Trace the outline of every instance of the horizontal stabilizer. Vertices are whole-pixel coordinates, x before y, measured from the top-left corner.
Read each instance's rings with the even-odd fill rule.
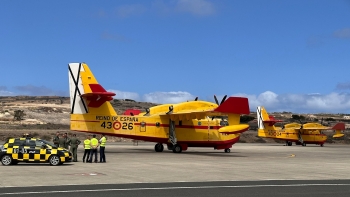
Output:
[[[344,134],[341,133],[333,135],[333,138],[340,138],[344,136]]]
[[[265,120],[262,122],[267,123],[270,125],[268,126],[272,126],[278,122],[284,122],[281,120],[277,120],[273,117],[275,116],[269,116],[269,120]]]
[[[219,129],[219,132],[225,134],[237,134],[242,133],[248,130],[249,129],[249,125],[245,124],[238,124],[240,125],[236,125],[226,126]]]
[[[343,123],[338,123],[332,127],[332,130],[335,130],[335,135],[334,133],[333,138],[340,138],[344,136],[344,132],[343,134],[342,131],[345,130],[345,124]]]
[[[244,114],[249,115],[250,113],[249,105],[248,102],[248,98],[238,97],[229,97],[225,102],[221,104],[213,111],[229,114]]]
[[[94,107],[96,108],[101,106],[104,102],[113,100],[113,96],[117,95],[116,94],[112,92],[108,92],[99,84],[89,84],[90,88],[92,92],[83,94],[82,93],[81,97],[85,98],[89,101],[90,101],[88,105],[90,107]]]

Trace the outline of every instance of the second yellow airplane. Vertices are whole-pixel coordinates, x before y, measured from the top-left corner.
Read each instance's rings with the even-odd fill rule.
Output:
[[[306,146],[306,144],[317,144],[323,146],[327,139],[326,135],[321,132],[324,130],[335,130],[335,135],[334,133],[333,138],[339,138],[345,136],[342,132],[345,128],[345,123],[338,123],[332,127],[326,127],[321,124],[317,123],[304,123],[306,124],[292,123],[286,124],[282,127],[274,126],[278,122],[283,122],[279,120],[276,120],[273,116],[269,116],[265,108],[260,105],[257,109],[258,131],[258,136],[260,137],[278,139],[286,141],[286,146],[292,146],[292,142],[294,142],[298,145]]]
[[[222,149],[229,153],[232,145],[238,141],[241,133],[247,131],[250,126],[247,124],[240,124],[240,114],[250,114],[248,99],[240,97],[233,97],[225,98],[219,103],[215,97],[216,103],[197,100],[173,104],[166,104],[148,108],[145,113],[140,113],[136,110],[128,110],[122,115],[117,114],[110,102],[116,94],[107,91],[99,84],[86,63],[71,63],[68,65],[69,73],[69,79],[71,111],[70,124],[71,130],[76,131],[108,135],[152,142],[156,143],[154,148],[156,152],[162,152],[164,148],[163,144],[166,144],[168,149],[176,153],[184,152],[189,147],[212,147],[215,149]],[[219,117],[228,116],[227,121]]]

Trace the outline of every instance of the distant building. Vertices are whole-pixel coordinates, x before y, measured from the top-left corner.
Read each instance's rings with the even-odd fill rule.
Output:
[[[343,119],[350,119],[350,116],[343,116]]]

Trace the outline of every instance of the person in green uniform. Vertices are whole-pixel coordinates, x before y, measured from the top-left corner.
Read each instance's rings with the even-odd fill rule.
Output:
[[[57,132],[55,138],[54,136],[53,141],[54,145],[56,145],[56,147],[59,147],[59,138],[60,134],[61,133]]]
[[[100,140],[99,139],[100,149],[100,163],[105,163],[106,161],[105,155],[105,151],[106,141],[107,139],[104,134],[102,134]]]
[[[81,142],[76,136],[76,134],[73,134],[73,136],[70,140],[70,151],[72,152],[73,156],[73,162],[77,162],[77,150],[78,146]]]
[[[67,134],[66,132],[64,135],[64,148],[68,150],[69,150],[70,143],[70,139]]]
[[[88,134],[87,139],[84,140],[84,154],[82,159],[84,163],[85,161],[88,162],[89,162],[90,155],[91,143],[90,138],[91,140],[91,135],[89,135]],[[86,156],[86,161],[85,159]]]
[[[66,145],[65,141],[66,143],[64,136],[64,134],[62,134],[62,135],[59,139],[59,147],[64,148],[65,148],[65,143]]]
[[[95,155],[95,159],[94,161],[96,164],[98,160],[97,159],[97,149],[99,145],[97,138],[96,140],[96,136],[97,135],[93,134],[93,138],[89,141],[91,141],[90,145],[91,143],[91,152],[89,160],[90,163],[92,163],[93,157],[93,155]]]

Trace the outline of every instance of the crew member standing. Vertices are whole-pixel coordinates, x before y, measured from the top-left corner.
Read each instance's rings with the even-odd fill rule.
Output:
[[[59,147],[64,148],[65,148],[65,141],[64,134],[62,134],[62,135],[59,139]]]
[[[88,135],[87,137],[88,138],[84,140],[84,152],[83,159],[82,159],[84,163],[85,161],[85,156],[86,158],[86,162],[89,162],[90,154],[91,144],[90,146],[91,142],[90,140],[91,138],[90,136],[92,135]]]
[[[54,145],[56,145],[56,147],[59,147],[59,137],[60,133],[58,132],[57,131],[55,138],[54,136],[53,141]]]
[[[70,145],[70,137],[69,139],[67,133],[65,133],[64,136],[64,142],[65,140],[64,144],[64,148],[68,150]]]
[[[77,162],[77,150],[78,146],[81,142],[76,136],[76,134],[73,134],[73,136],[70,140],[70,151],[72,152],[73,156],[73,162]]]
[[[106,162],[105,155],[105,150],[106,140],[107,140],[104,134],[102,134],[100,140],[99,139],[100,149],[100,163],[104,163]]]
[[[96,164],[98,160],[97,159],[97,149],[99,144],[95,134],[93,134],[93,138],[91,140],[91,153],[90,157],[89,162],[92,163],[93,157],[93,155],[95,155],[95,159],[94,161]]]

